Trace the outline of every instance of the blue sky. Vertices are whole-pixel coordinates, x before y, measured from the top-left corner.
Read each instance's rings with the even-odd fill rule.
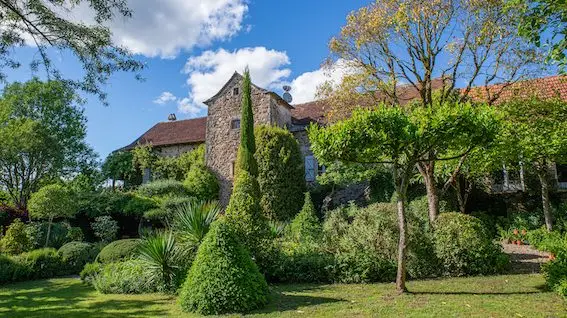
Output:
[[[365,5],[368,1],[320,0],[301,1],[295,0],[278,1],[268,0],[137,0],[130,2],[135,14],[131,21],[118,21],[111,26],[117,42],[129,47],[148,67],[142,74],[146,80],[142,82],[135,80],[133,74],[116,74],[106,88],[110,105],[105,108],[95,96],[87,96],[86,113],[88,120],[88,142],[103,159],[111,151],[128,144],[157,122],[166,120],[169,113],[176,113],[178,119],[206,116],[206,109],[200,102],[216,92],[235,70],[242,71],[245,65],[250,65],[253,81],[262,86],[278,91],[283,83],[292,84],[295,101],[300,102],[311,100],[315,87],[322,77],[320,66],[329,53],[327,46],[328,40],[340,30],[349,12]],[[66,76],[80,76],[81,68],[71,55],[57,52],[56,62]],[[8,81],[25,81],[32,76],[26,67],[8,74]],[[18,57],[24,61],[31,58],[35,51],[29,47],[17,50]],[[81,20],[90,18],[87,12],[79,12],[74,17]]]

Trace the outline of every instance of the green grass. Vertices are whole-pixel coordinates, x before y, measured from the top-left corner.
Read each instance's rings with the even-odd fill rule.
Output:
[[[259,317],[365,317],[369,316],[412,317],[567,317],[567,305],[557,295],[544,289],[544,279],[538,274],[442,279],[409,282],[408,287],[411,293],[403,296],[395,296],[393,284],[346,285],[284,285],[272,286],[273,295],[271,304],[253,315]],[[50,280],[27,282],[5,286],[0,289],[0,317],[180,317],[196,317],[181,313],[174,297],[159,295],[101,295],[75,278],[63,278]]]

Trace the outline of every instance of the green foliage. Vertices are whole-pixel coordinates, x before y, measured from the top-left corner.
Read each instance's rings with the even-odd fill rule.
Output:
[[[304,196],[304,203],[303,207],[293,220],[290,225],[291,234],[294,240],[298,242],[307,241],[312,241],[317,242],[321,239],[322,233],[322,226],[317,216],[315,208],[311,199],[310,193],[306,192]]]
[[[549,232],[544,228],[537,229],[539,230],[528,231],[527,236],[529,243],[539,250],[545,251],[549,252],[553,254],[558,254],[567,249],[567,233],[563,235],[556,231]]]
[[[353,282],[390,281],[395,270],[395,265],[393,272],[391,266],[397,261],[399,230],[397,223],[397,212],[394,204],[376,203],[364,208],[359,208],[353,205],[328,212],[323,226],[325,247],[335,255],[336,259],[335,276],[338,281]],[[432,234],[427,230],[428,226],[427,216],[421,218],[410,212],[408,216],[408,234],[407,271],[411,277],[418,278],[435,276],[438,272],[439,261],[435,255]]]
[[[555,259],[546,263],[542,265],[542,271],[545,278],[547,286],[552,290],[555,290],[562,294],[562,296],[565,296],[564,282],[567,280],[567,245],[564,245],[562,250],[558,252]]]
[[[440,214],[437,219],[434,226],[435,246],[435,253],[443,265],[444,273],[451,275],[483,275],[497,273],[505,269],[509,262],[508,258],[501,250],[500,246],[495,244],[480,220],[474,217],[460,213],[450,212]]]
[[[98,275],[101,271],[104,265],[100,263],[96,262],[92,263],[86,263],[84,267],[79,274],[82,281],[87,283],[92,284],[92,281],[96,275]]]
[[[251,256],[238,239],[225,221],[219,221],[214,223],[200,247],[180,293],[179,300],[183,311],[192,311],[205,314],[244,313],[263,306],[268,301],[268,287],[265,280],[252,260]]]
[[[187,266],[182,266],[186,259],[186,254],[182,247],[177,243],[173,234],[170,232],[162,233],[149,237],[143,239],[139,246],[139,258],[145,265],[146,270],[150,279],[149,284],[151,285],[160,286],[159,290],[170,292],[174,292],[177,288],[182,280],[181,276],[187,274],[184,270]]]
[[[67,188],[59,184],[54,184],[43,187],[31,196],[29,203],[29,213],[32,218],[45,219],[52,220],[58,217],[72,217],[77,211],[76,205],[70,192]]]
[[[258,184],[253,176],[244,170],[241,170],[235,181],[233,190],[225,215],[229,224],[243,244],[251,253],[255,257],[257,261],[261,261],[261,254],[265,247],[266,241],[269,236],[269,228],[264,215],[261,210],[259,203],[260,194]]]
[[[107,178],[115,180],[129,180],[134,172],[133,161],[133,156],[132,152],[126,151],[117,151],[109,154],[105,160],[102,166],[102,174]]]
[[[277,127],[269,126],[261,126],[255,128],[256,150],[255,157],[258,164],[258,182],[260,187],[261,197],[260,204],[265,215],[270,219],[282,221],[290,221],[300,209],[305,187],[303,158],[300,151],[298,142],[288,130]]]
[[[93,229],[95,236],[99,238],[102,242],[109,242],[113,241],[116,237],[118,233],[119,228],[118,224],[112,217],[108,216],[100,216],[95,218],[95,222],[91,223],[91,228]]]
[[[13,281],[29,280],[51,278],[57,276],[66,274],[65,268],[62,265],[61,260],[55,249],[51,248],[45,248],[41,249],[35,250],[29,252],[23,253],[13,258],[18,265],[13,275]]]
[[[2,148],[0,152],[0,183],[7,191],[14,205],[25,208],[32,193],[38,190],[39,186],[47,180],[62,177],[71,177],[82,168],[90,168],[94,166],[95,154],[85,141],[86,133],[86,118],[82,109],[77,105],[81,102],[68,82],[56,81],[43,82],[35,78],[25,83],[15,83],[5,86],[0,101],[0,140],[2,140]],[[10,173],[15,170],[19,173]]]
[[[45,246],[48,229],[50,227],[50,236],[48,246],[57,249],[68,242],[73,241],[73,239],[70,234],[70,230],[78,228],[72,228],[67,222],[59,222],[51,224],[51,227],[48,222],[31,222],[25,225],[25,231],[29,238],[31,246],[31,249],[37,249]]]
[[[159,206],[158,201],[152,198],[139,195],[133,194],[128,201],[121,212],[125,215],[136,216],[143,216],[146,212],[156,208]]]
[[[157,180],[142,185],[138,188],[137,192],[141,195],[146,197],[157,198],[161,198],[179,196],[188,196],[189,194],[188,188],[184,186],[182,182],[174,180]]]
[[[5,235],[0,239],[0,250],[2,253],[16,255],[14,254],[19,254],[29,250],[32,246],[28,236],[25,230],[25,224],[19,219],[15,219],[10,225],[7,230]]]
[[[333,281],[333,275],[334,259],[333,255],[323,251],[315,245],[311,244],[302,244],[297,246],[279,251],[274,256],[274,265],[267,278],[270,282],[287,283],[328,283]]]
[[[277,239],[282,237],[285,233],[288,227],[288,224],[284,222],[269,220],[268,223],[269,228],[272,239]]]
[[[248,173],[255,179],[258,175],[258,168],[256,160],[254,157],[256,150],[254,131],[254,124],[253,109],[251,95],[251,82],[249,70],[245,70],[242,86],[241,125],[240,126],[240,144],[238,149],[237,158],[235,169],[235,175],[239,175],[242,170]]]
[[[128,260],[126,261],[104,264],[98,273],[92,278],[91,282],[94,288],[99,292],[105,294],[134,294],[149,293],[159,291],[159,286],[152,283],[151,273],[146,268],[147,264],[139,260]]]
[[[69,227],[66,237],[69,241],[83,241],[84,237],[83,233],[80,227]]]
[[[167,226],[171,223],[177,210],[182,206],[186,204],[194,201],[195,199],[191,197],[169,197],[162,201],[159,208],[149,210],[144,213],[144,218],[154,221],[158,221]]]
[[[3,284],[15,281],[14,277],[14,273],[17,271],[21,271],[18,269],[19,265],[19,264],[14,261],[13,258],[7,256],[2,254],[0,254],[0,284]]]
[[[138,249],[141,241],[138,239],[125,239],[112,242],[104,247],[100,252],[96,258],[97,261],[101,263],[108,263],[126,260],[138,255]]]
[[[205,237],[209,230],[211,225],[221,213],[221,208],[216,201],[192,201],[180,206],[175,212],[172,224],[172,228],[180,239],[185,243],[187,243],[194,247],[198,247]]]
[[[184,185],[188,190],[189,194],[194,197],[201,200],[213,200],[218,198],[219,190],[218,180],[212,172],[205,166],[203,165],[193,164],[189,170],[184,181]]]
[[[70,274],[78,274],[83,268],[86,264],[92,262],[96,257],[99,251],[93,244],[88,243],[84,242],[80,242],[74,241],[75,242],[70,242],[64,245],[58,250],[58,254],[61,259],[62,264],[65,268]]]

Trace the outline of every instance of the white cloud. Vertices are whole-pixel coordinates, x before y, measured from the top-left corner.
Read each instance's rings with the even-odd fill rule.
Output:
[[[215,51],[205,51],[201,55],[191,57],[187,60],[183,72],[188,74],[187,85],[189,89],[188,96],[184,98],[176,98],[179,112],[195,116],[206,116],[206,106],[202,102],[215,95],[229,79],[235,71],[242,73],[248,65],[253,81],[258,86],[276,91],[280,91],[283,84],[288,84],[292,87],[293,103],[297,104],[314,100],[318,86],[328,81],[338,85],[345,74],[349,73],[352,68],[342,59],[329,66],[301,74],[297,78],[290,80],[291,71],[289,68],[290,60],[285,52],[269,50],[264,47],[256,47],[252,48],[243,48],[232,52],[222,49]]]
[[[170,92],[166,91],[153,101],[156,104],[163,105],[173,101],[177,101],[177,97]]]
[[[241,31],[243,18],[248,10],[247,0],[136,0],[127,2],[129,6],[133,11],[133,17],[128,19],[117,15],[115,20],[109,22],[109,26],[117,43],[128,48],[134,53],[152,57],[172,58],[178,55],[181,50],[189,50],[195,47],[204,47],[217,40],[226,40]],[[92,10],[85,5],[81,6],[65,13],[77,21],[92,23]]]
[[[183,100],[183,103],[178,103],[179,111],[187,113],[196,114],[200,111],[207,108],[202,102],[211,97],[218,92],[235,71],[242,73],[248,65],[254,83],[261,87],[271,87],[275,84],[281,82],[291,74],[291,70],[286,66],[290,64],[287,53],[274,50],[269,50],[264,47],[255,47],[253,48],[243,48],[232,52],[222,49],[215,51],[207,51],[198,56],[192,57],[187,60],[184,71],[188,75],[187,84],[189,88],[189,92],[188,97]]]
[[[291,93],[293,97],[293,104],[298,104],[308,102],[315,100],[318,87],[324,83],[329,82],[334,85],[340,84],[341,81],[344,76],[352,72],[352,68],[344,60],[340,59],[331,65],[323,67],[314,71],[303,73],[290,82],[291,89]]]

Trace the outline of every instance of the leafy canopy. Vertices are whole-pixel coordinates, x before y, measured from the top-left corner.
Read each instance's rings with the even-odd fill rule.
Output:
[[[77,211],[76,205],[70,192],[67,188],[59,184],[53,184],[41,188],[38,192],[34,193],[31,198],[29,204],[29,213],[32,218],[45,219],[51,219],[59,217],[72,217]]]

